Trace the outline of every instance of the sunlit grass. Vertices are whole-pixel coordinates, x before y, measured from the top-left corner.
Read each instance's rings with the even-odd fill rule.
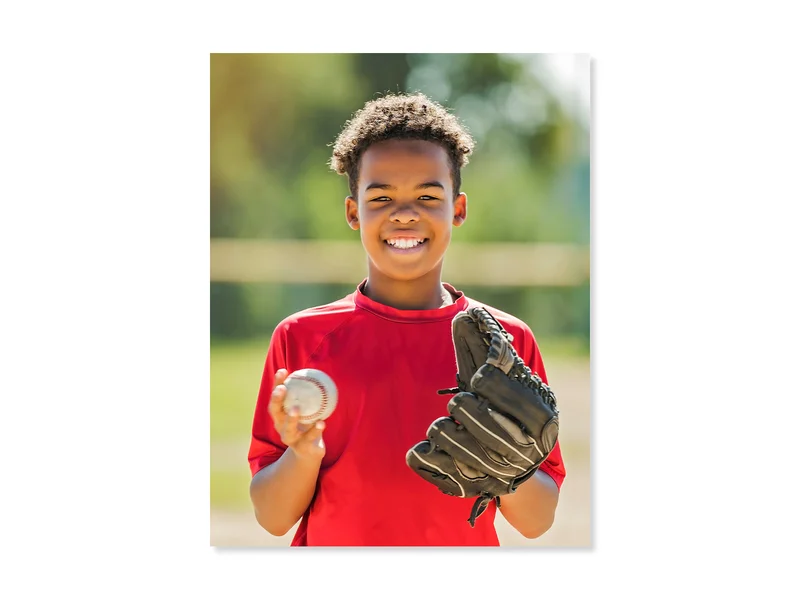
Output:
[[[232,510],[247,510],[251,508],[249,493],[250,474],[246,464],[246,456],[242,457],[244,468],[232,470],[211,470],[211,483],[210,496],[212,508],[222,508]]]
[[[255,406],[267,351],[269,340],[212,343],[210,355],[210,420],[212,442],[228,438],[245,439],[249,436]]]

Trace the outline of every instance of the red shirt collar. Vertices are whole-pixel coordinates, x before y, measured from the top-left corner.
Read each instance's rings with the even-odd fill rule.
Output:
[[[441,308],[418,310],[402,310],[379,303],[364,295],[362,290],[368,280],[364,279],[357,287],[354,296],[354,302],[356,306],[389,320],[404,322],[424,322],[446,320],[451,321],[456,314],[466,309],[469,303],[468,299],[462,292],[455,289],[452,285],[443,282],[443,286],[454,297],[454,303]]]

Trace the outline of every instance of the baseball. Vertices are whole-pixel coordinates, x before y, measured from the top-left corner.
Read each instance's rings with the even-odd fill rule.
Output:
[[[337,403],[337,388],[330,376],[322,371],[314,369],[301,369],[291,373],[284,382],[287,392],[284,402],[284,410],[288,413],[292,406],[298,406],[300,413],[299,422],[307,424],[326,419],[333,413]]]

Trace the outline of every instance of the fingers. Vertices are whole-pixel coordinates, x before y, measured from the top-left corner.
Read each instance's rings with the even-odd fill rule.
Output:
[[[276,386],[284,383],[289,374],[287,369],[279,369],[275,374],[274,383]]]
[[[322,435],[325,428],[325,424],[322,420],[313,424],[304,426],[308,429],[304,430],[298,429],[298,435],[295,442],[289,446],[299,458],[308,458],[316,460],[321,460],[325,453],[325,445]]]
[[[282,418],[281,425],[276,427],[283,444],[294,450],[296,454],[304,456],[324,456],[324,444],[321,439],[326,424],[322,421],[310,424],[301,423],[297,407],[292,407],[288,415],[284,414]]]
[[[270,415],[275,423],[277,429],[282,426],[283,420],[285,417],[285,413],[283,405],[287,389],[283,384],[288,375],[287,369],[281,369],[276,372],[274,379],[274,386],[268,407],[268,411]]]
[[[299,407],[289,407],[288,414],[284,407],[287,389],[284,383],[289,374],[286,369],[280,369],[275,373],[274,380],[275,385],[268,406],[268,411],[273,420],[274,426],[280,437],[283,444],[290,448],[299,456],[304,458],[308,457],[321,458],[325,452],[325,447],[322,435],[326,425],[322,420],[312,424],[300,423]]]
[[[275,429],[281,437],[281,441],[288,446],[292,445],[308,427],[299,423],[299,411],[297,407],[290,407],[287,414],[284,402],[286,397],[287,389],[283,383],[288,375],[287,369],[281,369],[276,372],[274,379],[275,383],[268,407],[268,411],[273,421]]]
[[[302,436],[300,442],[302,444],[307,444],[309,448],[316,452],[316,449],[320,449],[324,452],[325,445],[324,444],[323,435],[326,425],[324,421],[316,421]]]

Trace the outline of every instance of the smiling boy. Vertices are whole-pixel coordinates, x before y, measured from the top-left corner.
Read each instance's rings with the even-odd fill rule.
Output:
[[[436,393],[454,384],[456,365],[451,329],[453,316],[471,306],[484,306],[513,335],[515,349],[526,364],[546,382],[543,361],[530,328],[517,318],[465,296],[452,285],[441,281],[443,261],[451,240],[452,227],[462,226],[467,218],[467,196],[461,192],[461,170],[475,146],[471,137],[452,114],[422,94],[385,96],[367,103],[345,126],[334,146],[331,167],[349,179],[350,194],[345,201],[346,222],[359,233],[368,259],[368,275],[350,295],[328,305],[306,309],[284,319],[273,331],[255,411],[249,457],[252,479],[249,491],[258,523],[272,535],[282,536],[301,520],[291,545],[344,546],[498,546],[494,502],[472,528],[467,521],[474,499],[447,496],[411,470],[405,462],[406,451],[424,437],[432,421],[447,414],[448,396]],[[509,523],[526,538],[540,537],[552,525],[565,472],[558,444],[535,474],[512,494],[501,497],[500,510]],[[339,390],[339,404],[328,420],[309,427],[299,423],[296,411],[284,414],[285,377],[299,368],[317,368],[331,375]]]

